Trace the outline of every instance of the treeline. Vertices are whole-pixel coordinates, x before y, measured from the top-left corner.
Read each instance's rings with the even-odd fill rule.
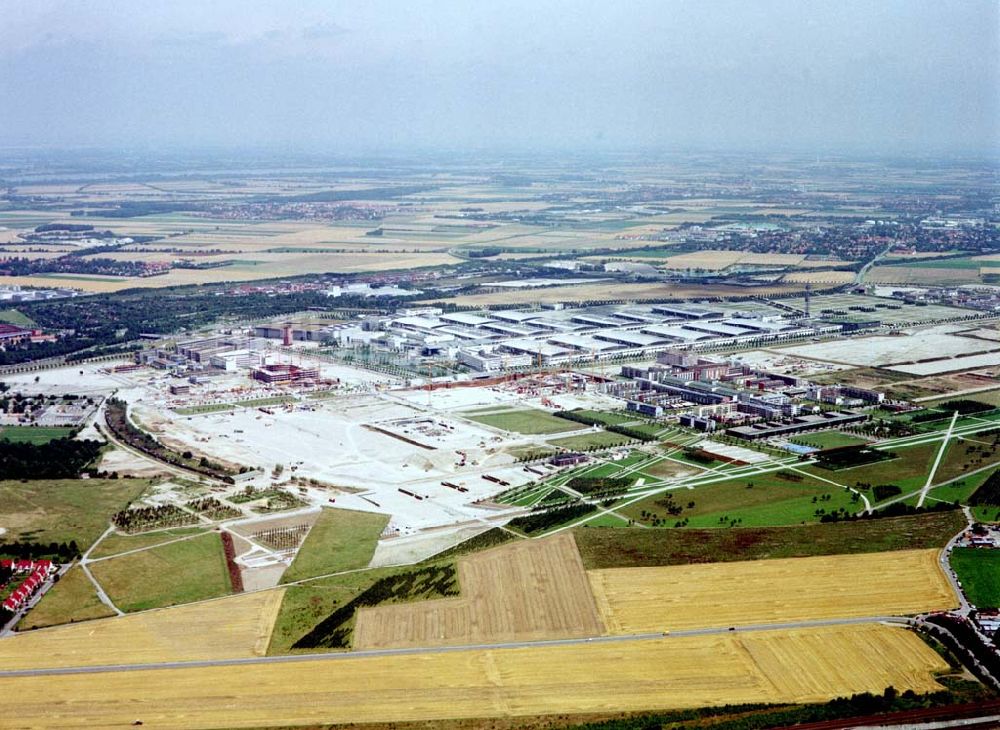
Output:
[[[610,432],[621,434],[630,438],[647,442],[657,440],[655,436],[638,429],[622,425],[608,424],[597,418],[573,410],[569,411],[557,411],[552,414],[557,417],[591,426],[599,426]]]
[[[968,399],[955,399],[940,404],[936,404],[935,408],[943,411],[949,415],[956,411],[961,415],[976,414],[996,410],[995,406],[979,401]]]
[[[231,473],[220,465],[203,458],[198,461],[187,458],[163,445],[149,434],[133,426],[127,417],[127,404],[119,399],[110,396],[105,403],[105,420],[108,427],[116,437],[132,447],[164,462],[233,484]]]
[[[964,702],[986,700],[990,694],[979,685],[970,682],[959,691],[945,690],[919,695],[909,689],[900,694],[894,687],[887,687],[881,696],[867,692],[832,700],[824,704],[792,705],[732,705],[640,715],[567,726],[573,730],[660,730],[664,728],[703,728],[707,730],[763,730],[851,718],[862,718],[889,713],[938,708]],[[859,722],[858,725],[874,725],[878,722]]]
[[[244,589],[241,570],[235,561],[235,547],[232,534],[224,530],[220,535],[231,586],[233,593],[242,593]]]
[[[537,512],[533,514],[513,519],[508,525],[528,534],[543,531],[553,526],[561,524],[588,514],[596,510],[596,506],[581,502],[569,506]]]
[[[380,578],[356,597],[336,610],[293,644],[292,649],[335,648],[349,648],[351,631],[350,623],[359,608],[374,606],[390,601],[402,601],[424,598],[454,596],[459,594],[454,564],[422,568]]]
[[[10,276],[30,276],[48,273],[99,275],[126,277],[139,277],[148,275],[149,269],[146,263],[138,261],[128,261],[106,258],[87,258],[67,254],[67,255],[49,259],[11,258],[0,261],[0,269]],[[110,252],[114,247],[106,247],[105,252]]]
[[[826,523],[844,521],[868,520],[917,515],[928,513],[947,512],[961,509],[960,503],[937,502],[931,506],[923,507],[915,507],[902,502],[898,502],[882,508],[860,514],[846,512],[846,510],[824,514],[820,517],[820,522]]]
[[[565,486],[583,494],[598,497],[618,495],[625,492],[632,484],[634,480],[627,478],[595,477],[574,477],[568,481]]]
[[[865,445],[849,446],[823,451],[816,454],[817,466],[831,470],[839,470],[896,458],[896,454],[892,452],[881,451]]]
[[[242,515],[241,511],[222,502],[213,496],[190,501],[185,504],[188,508],[213,520],[231,519]]]
[[[236,296],[221,295],[220,288],[188,287],[151,291],[134,290],[117,293],[20,304],[19,308],[46,332],[67,332],[55,342],[12,344],[0,352],[0,366],[59,356],[91,349],[106,353],[112,348],[126,345],[144,333],[167,334],[211,324],[222,318],[267,318],[314,308],[326,310],[331,302],[322,292],[299,292],[273,297],[263,292]],[[372,303],[361,296],[342,296],[337,301],[337,308],[368,308]],[[392,309],[403,300],[387,299],[379,303]]]
[[[78,440],[63,437],[41,444],[11,442],[7,440],[0,440],[0,479],[62,479],[78,477],[101,453],[102,443],[95,440]]]
[[[929,625],[927,629],[932,636],[942,642],[957,656],[963,659],[963,663],[981,679],[994,688],[1000,688],[1000,654],[995,647],[988,646],[967,620],[944,614],[928,616],[924,622]],[[984,676],[983,668],[989,676]]]
[[[112,518],[112,523],[120,530],[127,533],[133,533],[146,530],[181,526],[193,524],[199,521],[197,516],[175,505],[158,505],[126,509],[115,513]]]
[[[55,562],[66,563],[80,556],[81,552],[75,539],[68,542],[59,542],[41,543],[28,541],[0,542],[0,557],[15,559],[49,559]]]
[[[879,484],[872,487],[872,495],[876,501],[882,501],[891,497],[897,496],[901,494],[902,490],[899,486],[891,484]]]
[[[968,503],[973,506],[1000,506],[1000,471],[995,471],[987,478],[985,482],[976,489],[969,498]]]
[[[480,258],[488,258],[498,256],[506,250],[500,247],[486,247],[481,249],[472,249],[462,252],[471,259]]]

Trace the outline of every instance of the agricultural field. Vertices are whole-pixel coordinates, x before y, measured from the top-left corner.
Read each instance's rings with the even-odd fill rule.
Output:
[[[88,275],[84,274],[40,274],[32,276],[4,276],[4,284],[25,287],[62,287],[79,289],[89,293],[115,292],[138,287],[151,288],[262,280],[301,275],[305,273],[339,273],[344,274],[378,272],[458,264],[461,260],[446,253],[435,252],[369,253],[364,251],[317,253],[293,251],[265,256],[258,255],[228,254],[219,258],[232,262],[216,268],[188,269],[175,268],[162,275],[142,277]],[[175,254],[167,254],[156,259],[162,261],[182,257]],[[214,244],[206,243],[205,248],[214,248]],[[200,261],[212,257],[198,256]],[[179,242],[171,240],[171,247]]]
[[[348,510],[324,508],[308,533],[294,560],[281,578],[286,583],[348,570],[366,567],[371,560],[379,537],[389,520],[389,515]]]
[[[17,634],[10,638],[0,639],[0,667],[12,669],[204,660],[260,656],[264,654],[283,592],[277,589],[221,599],[194,605],[183,606]]]
[[[193,602],[226,595],[232,590],[219,534],[213,532],[185,540],[170,543],[133,553],[92,562],[90,566],[91,572],[120,610],[129,612]]]
[[[113,616],[114,612],[100,601],[94,586],[81,567],[75,565],[46,593],[42,599],[18,624],[17,629],[21,631]]]
[[[44,444],[56,439],[68,437],[73,432],[72,428],[64,427],[16,426],[0,426],[0,440],[5,440],[16,443]]]
[[[956,548],[951,553],[950,564],[961,582],[969,601],[978,608],[1000,608],[1000,549]]]
[[[761,528],[694,529],[610,529],[591,527],[574,528],[573,533],[586,569],[659,566],[728,561],[737,561],[941,548],[967,524],[962,513],[957,511],[804,526]]]
[[[983,282],[978,268],[969,268],[954,266],[945,266],[945,261],[928,261],[918,266],[908,265],[875,266],[869,270],[865,278],[866,283],[935,286],[957,285]]]
[[[446,560],[423,564],[417,568],[409,566],[352,571],[287,586],[274,626],[268,653],[273,655],[310,651],[314,648],[295,647],[296,643],[336,611],[345,609],[349,613],[338,627],[344,634],[341,648],[349,648],[356,620],[356,611],[350,608],[353,602],[357,607],[357,599],[382,581],[412,574],[414,570],[430,569],[445,570],[454,566],[452,562]],[[394,603],[437,599],[450,594],[441,592],[439,582],[429,582],[389,596],[381,596],[381,603]],[[325,651],[332,647],[317,647]]]
[[[90,480],[36,480],[25,482],[0,482],[0,527],[4,528],[3,540],[45,543],[76,541],[80,551],[86,550],[104,531],[112,515],[137,498],[147,488],[146,480]]]
[[[469,420],[503,430],[530,435],[549,434],[582,429],[583,425],[564,419],[558,418],[544,411],[533,409],[521,409],[519,410],[505,410],[488,413],[465,415]]]
[[[954,608],[958,603],[938,564],[938,550],[879,553],[647,568],[625,568],[588,571],[600,613],[611,633],[621,634],[841,618],[913,614],[921,612]]]
[[[39,728],[78,728],[124,724],[140,716],[146,724],[161,728],[248,728],[268,725],[424,721],[579,713],[620,712],[742,703],[818,702],[859,692],[881,693],[886,686],[922,693],[940,689],[933,675],[948,669],[946,662],[911,632],[879,624],[746,634],[500,650],[475,650],[386,657],[342,658],[310,662],[308,672],[295,664],[259,665],[170,670],[168,681],[157,671],[7,679],[0,701],[0,713]],[[615,667],[595,681],[594,667]]]
[[[488,643],[594,636],[604,633],[572,535],[563,533],[543,540],[521,541],[459,559],[458,571],[462,597],[361,609],[356,618],[354,646],[358,649]]]

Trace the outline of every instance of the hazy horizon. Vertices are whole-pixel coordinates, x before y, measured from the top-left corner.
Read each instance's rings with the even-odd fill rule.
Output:
[[[722,151],[900,155],[947,154],[996,156],[1000,144],[1000,11],[996,2],[910,2],[806,4],[781,0],[762,2],[491,3],[487,4],[299,1],[292,5],[226,0],[206,6],[188,1],[115,6],[109,3],[45,0],[27,5],[8,5],[0,32],[0,148],[253,149],[307,151],[346,156],[442,151],[573,151],[594,155],[617,150]]]

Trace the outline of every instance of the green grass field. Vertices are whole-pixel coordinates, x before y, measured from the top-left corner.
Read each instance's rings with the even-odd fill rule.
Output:
[[[950,561],[951,565],[962,584],[963,589],[971,603],[980,608],[1000,608],[1000,549],[962,548],[953,549]]]
[[[592,448],[608,448],[631,442],[631,438],[621,434],[605,431],[600,431],[580,435],[561,438],[547,441],[550,445],[572,450],[578,450]]]
[[[43,444],[59,438],[68,437],[73,432],[73,428],[65,427],[8,426],[0,428],[0,440],[5,440],[15,443]]]
[[[832,471],[814,466],[805,466],[803,470],[848,486],[854,486],[859,482],[873,484],[896,484],[904,489],[922,487],[926,480],[927,474],[940,446],[940,441],[916,446],[892,449],[897,458],[870,464]]]
[[[113,616],[114,612],[101,602],[92,583],[79,566],[74,566],[47,592],[37,606],[30,611],[18,625],[19,630],[25,630]]]
[[[0,482],[0,526],[8,530],[0,541],[31,541],[43,543],[76,541],[81,551],[87,550],[108,526],[110,517],[140,495],[149,483],[145,480],[41,480],[22,482]]]
[[[523,409],[465,416],[470,420],[507,431],[530,435],[558,433],[583,428],[583,425],[567,420],[558,418],[544,411],[533,409]]]
[[[987,505],[972,507],[971,509],[974,519],[983,523],[1000,523],[1000,507]]]
[[[90,567],[92,573],[116,605],[123,611],[135,611],[180,604],[226,595],[232,590],[219,534],[212,532],[201,536],[122,556],[92,563]]]
[[[634,413],[614,412],[582,409],[574,411],[583,416],[599,420],[603,425],[619,425],[627,423],[642,422],[646,422]]]
[[[836,431],[829,431],[806,435],[790,439],[793,443],[810,446],[820,449],[829,449],[847,446],[861,445],[867,443],[866,439]]]
[[[0,311],[0,322],[19,326],[28,327],[35,325],[35,321],[16,309],[4,309]]]
[[[941,547],[966,524],[962,513],[956,510],[951,512],[813,525],[763,528],[691,529],[634,528],[618,529],[591,527],[574,528],[573,533],[587,569],[637,567],[811,556]]]
[[[859,511],[860,505],[852,501],[852,494],[844,489],[803,476],[800,482],[785,478],[776,473],[769,473],[672,492],[674,504],[683,508],[679,515],[670,515],[667,511],[666,494],[654,495],[624,508],[619,512],[636,521],[651,524],[656,520],[665,520],[669,526],[679,520],[688,519],[688,527],[697,528],[727,527],[732,522],[740,520],[739,525],[745,527],[779,526],[818,522],[821,516],[815,513],[820,509],[827,513],[833,512],[842,507],[851,512]]]
[[[349,570],[366,567],[372,558],[379,536],[390,518],[383,514],[337,509],[324,509],[308,534],[291,566],[283,573],[282,582],[289,582]]]
[[[128,536],[115,533],[109,534],[96,545],[90,555],[91,558],[107,557],[125,552],[154,546],[180,538],[196,535],[207,531],[204,526],[172,528]]]
[[[947,449],[935,474],[934,483],[947,481],[961,476],[971,471],[977,470],[992,464],[1000,464],[1000,448],[993,446],[993,436],[987,436],[971,435],[968,440],[950,440]]]

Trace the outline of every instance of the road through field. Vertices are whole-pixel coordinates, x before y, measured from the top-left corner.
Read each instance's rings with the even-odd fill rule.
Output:
[[[0,716],[17,718],[25,727],[48,728],[120,727],[136,720],[158,728],[201,728],[279,726],[326,723],[383,722],[646,710],[760,702],[818,702],[858,692],[880,692],[888,685],[921,693],[940,689],[933,675],[948,666],[914,634],[896,627],[870,623],[746,632],[715,631],[711,636],[646,637],[614,640],[539,642],[523,647],[471,647],[322,656],[260,657],[265,662],[234,662],[234,666],[184,666],[145,667],[41,676],[0,676]]]
[[[271,664],[303,663],[334,660],[347,660],[368,657],[384,657],[461,652],[481,650],[515,649],[610,644],[710,636],[723,634],[794,630],[857,625],[884,624],[907,626],[912,623],[909,619],[891,616],[860,617],[743,625],[731,627],[716,627],[680,630],[671,632],[656,632],[563,639],[456,645],[451,646],[393,648],[286,655],[239,657],[235,658],[112,664],[88,666],[71,666],[0,670],[0,679],[19,677],[100,674],[136,671],[182,669]]]
[[[948,446],[948,444],[954,430],[956,422],[960,413],[956,410],[953,415],[948,428],[943,438],[934,462],[930,470],[925,484],[918,499],[917,508],[922,507],[932,484],[939,465]]]

